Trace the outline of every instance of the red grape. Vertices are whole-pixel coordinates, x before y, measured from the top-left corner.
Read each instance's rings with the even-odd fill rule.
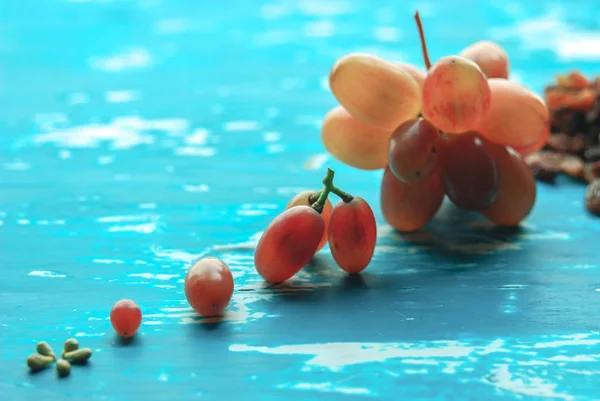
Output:
[[[197,261],[191,266],[186,275],[184,283],[185,296],[191,307],[199,314],[205,316],[216,316],[222,314],[232,298],[234,287],[233,277],[229,268],[222,260],[212,257],[207,257]]]
[[[398,127],[390,139],[389,148],[389,166],[394,175],[400,180],[406,183],[417,183],[422,182],[429,178],[434,170],[438,161],[440,137],[438,130],[427,120],[420,118],[415,120],[411,120]]]
[[[479,67],[471,60],[458,56],[449,56],[439,59],[429,70],[423,88],[423,106],[422,110],[423,116],[439,129],[448,133],[463,133],[473,130],[489,111],[491,102],[491,94],[487,79]]]
[[[499,189],[497,197],[491,206],[481,212],[481,214],[497,225],[509,226],[518,225],[531,211],[535,203],[536,197],[536,186],[535,181],[530,169],[518,153],[511,149],[501,145],[494,145],[490,147],[492,155],[497,162],[500,175]]]
[[[328,238],[327,229],[330,219],[332,208],[331,200],[327,199],[323,208],[321,215],[323,218],[325,226],[323,236],[317,250],[318,252],[327,242]],[[292,207],[301,205],[306,206],[311,206],[312,204],[309,200],[310,196],[317,193],[316,191],[303,191],[292,198],[288,204],[286,210]]]
[[[444,142],[442,151],[443,167],[442,179],[446,193],[454,204],[463,209],[473,211],[487,209],[497,197],[499,182],[499,176],[497,164],[488,151],[489,145],[482,137],[475,133],[471,132],[460,135],[449,135]]]
[[[417,184],[407,184],[397,179],[388,167],[382,178],[380,199],[382,214],[386,221],[397,230],[403,232],[410,232],[415,231],[421,228],[430,221],[439,209],[444,198],[444,192],[439,173],[437,170],[425,181]]]
[[[127,299],[123,299],[115,303],[110,312],[110,320],[113,327],[116,332],[123,337],[132,337],[140,327],[142,319],[142,313],[138,305],[133,300]]]
[[[374,215],[370,207],[366,201],[359,197],[355,197],[348,203],[340,201],[333,209],[329,226],[329,241],[331,252],[335,261],[341,268],[349,273],[358,273],[367,267],[371,260],[374,252],[377,235],[377,229]]]
[[[256,271],[268,282],[275,283],[287,280],[293,276],[312,259],[317,250],[325,229],[324,219],[317,211],[307,206],[297,206],[286,210],[272,221],[259,240],[254,257]]]

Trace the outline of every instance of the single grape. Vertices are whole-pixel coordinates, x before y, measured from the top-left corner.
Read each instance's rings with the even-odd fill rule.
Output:
[[[377,230],[375,218],[371,208],[365,200],[355,196],[353,200],[348,203],[341,201],[333,208],[329,229],[329,242],[332,255],[337,264],[344,270],[349,273],[357,273],[365,269],[369,264],[374,253],[377,235]]]
[[[330,87],[334,95],[343,107],[353,116],[363,123],[391,131],[404,122],[418,115],[421,105],[421,92],[418,84],[406,70],[375,56],[363,54],[349,54],[338,60],[331,70],[329,80]]]
[[[331,200],[327,199],[322,210],[321,215],[324,221],[324,232],[320,243],[317,250],[318,252],[327,242],[328,238],[327,229],[329,224],[332,208]],[[294,196],[287,205],[286,209],[296,206],[311,206],[314,202],[312,203],[308,200],[311,196],[317,193],[316,191],[303,191]]]
[[[441,138],[437,129],[427,120],[420,118],[415,120],[411,120],[403,124],[395,130],[390,139],[389,146],[389,166],[394,175],[403,182],[412,184],[422,182],[429,178],[437,165]]]
[[[426,75],[426,72],[419,68],[411,64],[403,62],[396,62],[395,64],[400,67],[407,71],[415,80],[421,89],[423,86]]]
[[[423,88],[423,101],[422,112],[423,116],[439,129],[448,133],[463,133],[474,129],[486,115],[489,111],[491,99],[490,89],[487,79],[479,67],[471,60],[458,56],[449,56],[439,59],[429,70]]]
[[[492,142],[517,148],[524,148],[539,142],[543,138],[548,136],[550,128],[548,110],[543,100],[537,95],[525,87],[511,81],[503,79],[489,79],[492,96],[490,111],[480,123],[477,129],[485,138]]]
[[[381,186],[380,201],[381,208],[384,219],[392,226],[399,231],[404,232],[410,232],[418,230],[428,223],[434,216],[439,209],[444,198],[444,192],[439,172],[435,171],[426,181],[416,184],[408,184],[401,181],[396,178],[389,168],[386,168],[383,177]]]
[[[133,300],[127,299],[122,299],[113,305],[110,314],[110,321],[115,331],[122,337],[131,337],[136,333],[140,326],[142,321],[142,313],[138,305]]]
[[[184,289],[186,298],[191,307],[199,314],[205,316],[214,316],[221,315],[229,303],[232,297],[234,289],[234,281],[230,270],[226,263],[219,259],[214,257],[205,257],[194,263],[187,272],[184,282]]]
[[[387,164],[387,146],[391,134],[391,130],[384,130],[365,124],[353,117],[342,107],[336,107],[325,116],[322,128],[322,141],[326,150],[334,157],[347,165],[360,169],[366,170],[383,169]]]
[[[323,235],[325,226],[323,217],[311,207],[305,206],[296,206],[285,211],[273,220],[261,237],[256,248],[254,259],[256,269],[263,279],[271,283],[283,282],[293,276],[312,259],[317,250]]]
[[[460,54],[460,56],[470,59],[478,65],[487,78],[499,78],[508,79],[509,73],[509,62],[507,52],[497,43],[490,41],[483,40],[474,43],[463,50]]]
[[[518,153],[512,149],[501,145],[490,145],[490,153],[496,161],[498,167],[500,180],[499,185],[498,194],[491,206],[481,212],[481,214],[497,225],[508,226],[518,225],[531,211],[535,203],[536,197],[536,184],[530,169]]]
[[[476,211],[488,208],[496,198],[499,185],[499,177],[497,163],[489,153],[488,144],[482,137],[475,133],[471,132],[460,135],[450,135],[445,139],[442,151],[442,165],[442,180],[446,194],[455,205],[465,210]]]

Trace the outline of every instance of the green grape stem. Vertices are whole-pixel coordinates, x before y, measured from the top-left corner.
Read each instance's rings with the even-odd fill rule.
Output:
[[[421,44],[424,62],[427,70],[431,68],[431,64],[427,48],[424,30],[420,16],[418,11],[415,12],[414,18],[416,22],[419,33]]]
[[[325,204],[330,193],[334,194],[341,198],[346,204],[350,202],[355,198],[348,193],[343,191],[335,185],[333,181],[335,173],[332,169],[328,168],[325,176],[322,182],[324,186],[319,192],[309,197],[309,202],[313,203],[311,207],[318,212],[322,213]]]

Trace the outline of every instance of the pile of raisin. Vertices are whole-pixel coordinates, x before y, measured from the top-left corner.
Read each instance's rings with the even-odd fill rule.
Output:
[[[539,151],[528,156],[526,160],[537,180],[549,182],[554,182],[557,176],[563,173],[588,184],[585,203],[589,211],[596,214],[600,214],[600,76],[591,81],[578,72],[572,72],[566,75],[558,76],[556,82],[545,89],[544,96],[550,113],[551,133],[544,147]]]

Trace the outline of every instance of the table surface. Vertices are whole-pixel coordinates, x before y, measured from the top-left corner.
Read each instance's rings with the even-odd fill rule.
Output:
[[[114,1],[2,0],[0,7],[0,261],[0,400],[69,400],[308,399],[368,398],[426,400],[548,399],[571,400],[600,399],[600,287],[598,253],[600,220],[587,214],[583,206],[584,186],[566,180],[558,186],[539,184],[536,208],[519,230],[498,230],[477,218],[445,206],[434,222],[418,233],[402,237],[383,222],[378,201],[381,172],[356,171],[326,156],[318,134],[323,115],[337,103],[326,86],[328,70],[338,57],[356,50],[422,65],[413,14],[417,6],[423,15],[432,58],[452,53],[481,38],[497,40],[511,52],[512,77],[539,92],[555,74],[575,67],[586,73],[598,72],[599,3],[561,1],[361,1],[340,0],[202,1],[132,0]],[[318,188],[327,166],[336,170],[337,184],[372,203],[380,227],[376,253],[368,270],[352,279],[336,268],[326,248],[291,282],[268,290],[253,269],[253,245],[261,232],[298,190]],[[222,322],[198,318],[186,303],[181,282],[191,262],[203,255],[219,256],[231,266],[237,288]],[[74,368],[70,377],[59,381],[53,370],[30,376],[24,363],[37,341],[46,340],[57,350],[71,335],[95,351],[89,366]],[[107,318],[112,304],[123,297],[137,300],[144,312],[143,326],[131,344],[117,340]]]

